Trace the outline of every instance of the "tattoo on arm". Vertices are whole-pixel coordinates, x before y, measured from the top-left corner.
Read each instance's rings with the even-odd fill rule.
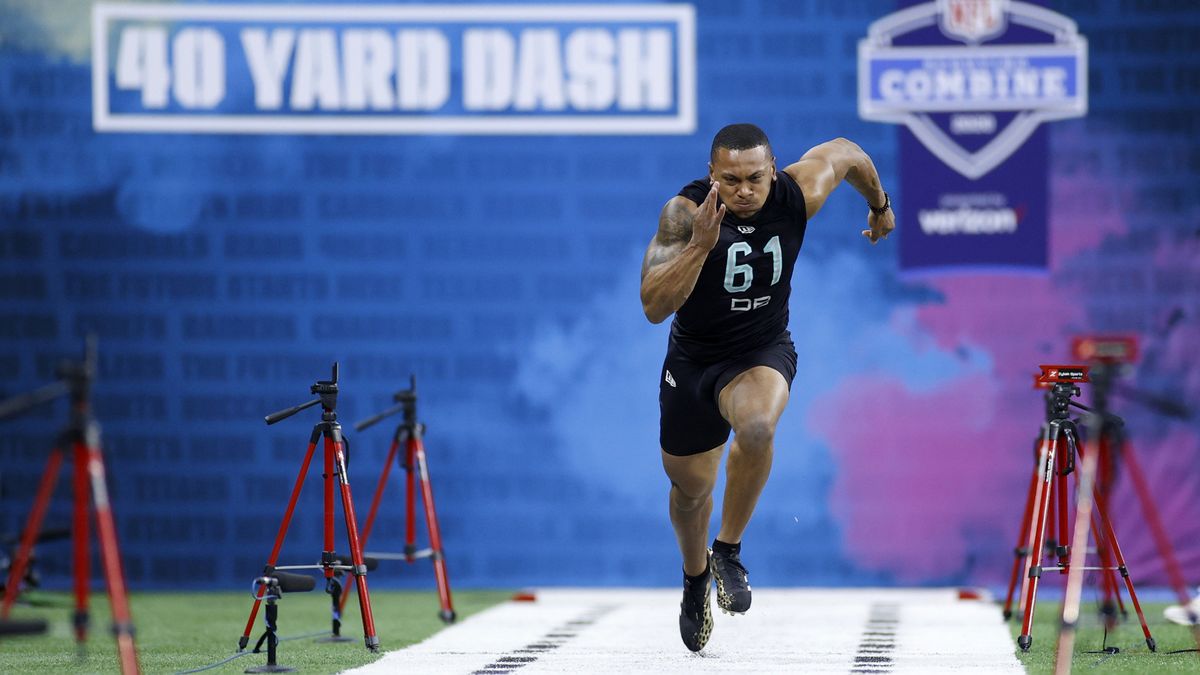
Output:
[[[669,261],[678,255],[679,251],[691,240],[692,226],[696,211],[695,207],[690,209],[679,200],[673,200],[667,204],[660,217],[658,232],[646,255],[642,272],[643,276],[652,268]]]

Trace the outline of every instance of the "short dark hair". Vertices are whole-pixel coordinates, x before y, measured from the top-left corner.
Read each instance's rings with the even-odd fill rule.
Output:
[[[710,154],[710,161],[715,159],[718,148],[724,148],[730,150],[743,150],[761,146],[765,146],[769,154],[773,156],[768,138],[763,130],[754,124],[746,123],[739,123],[726,126],[719,130],[713,139]]]

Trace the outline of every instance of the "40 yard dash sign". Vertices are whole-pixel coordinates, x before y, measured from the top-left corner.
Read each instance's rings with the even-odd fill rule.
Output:
[[[93,10],[93,124],[101,132],[412,134],[689,134],[695,130],[695,13],[691,5],[398,5],[224,4],[180,5],[99,3]]]

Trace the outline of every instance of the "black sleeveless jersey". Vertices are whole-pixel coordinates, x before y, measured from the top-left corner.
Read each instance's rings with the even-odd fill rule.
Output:
[[[770,344],[787,329],[789,317],[788,306],[794,264],[803,242],[807,220],[805,201],[799,185],[785,171],[778,171],[763,208],[751,218],[743,220],[727,211],[720,228],[719,240],[706,258],[692,293],[676,313],[671,328],[671,342],[688,358],[703,362],[716,362]],[[710,191],[711,180],[696,180],[683,188],[678,194],[700,205]]]

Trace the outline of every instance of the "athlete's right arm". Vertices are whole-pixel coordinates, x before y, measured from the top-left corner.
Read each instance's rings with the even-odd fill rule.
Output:
[[[714,182],[703,203],[698,207],[686,197],[676,196],[666,203],[660,215],[658,230],[648,247],[643,263],[641,275],[641,297],[644,313],[652,323],[660,323],[681,307],[693,290],[704,262],[719,238],[720,224],[725,214],[724,203],[717,207],[719,183]]]

